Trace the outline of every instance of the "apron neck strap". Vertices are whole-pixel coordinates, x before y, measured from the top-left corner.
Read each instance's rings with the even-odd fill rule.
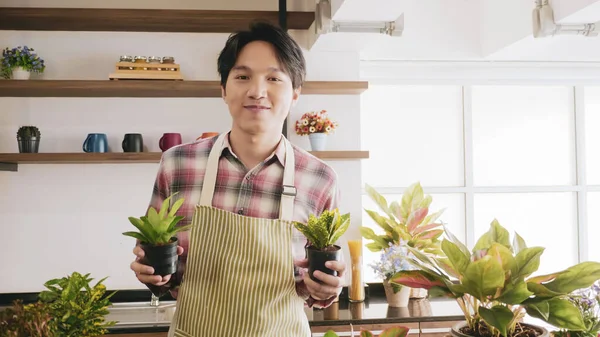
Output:
[[[295,168],[295,163],[294,152],[290,142],[285,137],[281,138],[285,145],[285,162],[283,177],[283,189],[281,197],[281,201],[279,215],[280,220],[291,221],[293,217],[294,202],[296,194],[296,189],[294,184]],[[228,131],[218,136],[210,152],[205,172],[201,194],[200,203],[201,206],[211,206],[215,188],[218,170],[218,164],[220,156],[224,147],[226,137],[228,136]]]

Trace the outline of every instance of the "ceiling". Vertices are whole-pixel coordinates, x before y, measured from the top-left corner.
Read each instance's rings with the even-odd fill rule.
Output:
[[[532,11],[535,5],[533,0],[332,0],[332,20],[349,21],[367,20],[382,21],[394,21],[400,14],[404,14],[404,30],[401,37],[392,37],[374,33],[330,33],[309,38],[309,45],[312,50],[344,51],[351,50],[359,51],[363,60],[407,60],[530,61],[600,61],[600,37],[568,36],[563,35],[543,38],[533,38]],[[556,23],[591,23],[600,21],[600,0],[550,0]]]

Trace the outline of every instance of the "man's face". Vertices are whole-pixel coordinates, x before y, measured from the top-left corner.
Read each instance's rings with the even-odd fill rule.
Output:
[[[283,123],[290,109],[297,101],[300,90],[294,90],[291,79],[283,70],[277,59],[275,51],[271,44],[261,41],[255,41],[246,45],[239,55],[235,65],[230,72],[226,84],[226,88],[222,89],[222,95],[228,107],[233,120],[233,127],[251,135],[258,135],[263,133],[272,132],[279,134],[281,132]]]

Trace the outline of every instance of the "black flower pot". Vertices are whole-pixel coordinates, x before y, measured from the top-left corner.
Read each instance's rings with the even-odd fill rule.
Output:
[[[328,261],[340,261],[342,252],[340,247],[335,244],[331,250],[318,250],[311,246],[307,247],[306,249],[309,267],[309,274],[311,279],[317,282],[321,283],[322,281],[313,276],[314,271],[318,270],[329,275],[337,276],[337,271],[332,270],[326,267],[325,264]]]
[[[164,276],[173,274],[176,272],[178,259],[177,251],[178,241],[176,237],[173,237],[171,243],[164,245],[153,245],[145,243],[139,244],[145,253],[145,256],[141,262],[146,265],[152,266],[154,269],[154,275],[159,275]]]
[[[26,139],[21,138],[17,137],[18,142],[19,152],[22,153],[38,153],[39,148],[40,138],[35,138],[37,137]]]

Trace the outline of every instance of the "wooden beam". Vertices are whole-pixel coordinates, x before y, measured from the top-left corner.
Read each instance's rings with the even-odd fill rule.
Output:
[[[72,153],[0,153],[0,163],[4,163],[4,165],[19,164],[103,164],[126,163],[158,163],[162,155],[162,152],[152,152],[130,153],[119,152],[95,153],[74,152]],[[365,159],[369,157],[369,151],[311,151],[313,155],[324,160],[350,160]]]
[[[230,33],[247,29],[252,20],[261,20],[270,22],[277,25],[279,20],[279,11],[203,10],[175,10],[153,9],[115,9],[93,8],[36,8],[0,7],[0,30],[66,31],[118,31],[141,32],[176,32],[199,33]],[[314,12],[288,12],[286,17],[288,29],[308,29],[314,20]]]

